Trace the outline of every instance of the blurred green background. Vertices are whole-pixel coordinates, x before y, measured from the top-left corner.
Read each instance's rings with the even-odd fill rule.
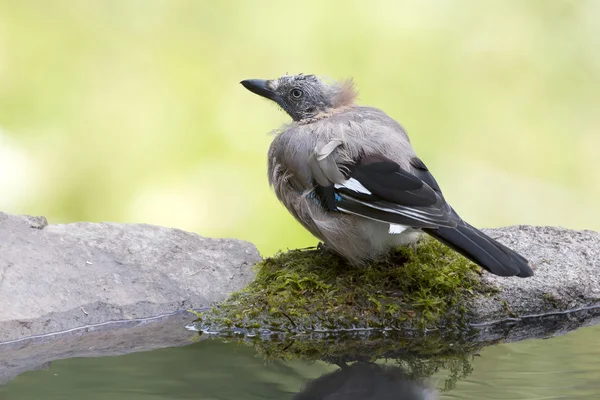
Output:
[[[0,211],[44,215],[52,222],[93,221],[142,222],[177,227],[208,236],[234,237],[253,241],[265,256],[281,249],[312,245],[317,242],[297,224],[272,195],[266,179],[266,153],[271,139],[267,134],[288,119],[275,105],[244,90],[238,81],[248,78],[270,78],[302,72],[341,78],[353,77],[360,92],[359,103],[380,107],[406,127],[419,154],[434,173],[450,201],[466,220],[480,227],[520,224],[560,225],[571,228],[600,229],[600,178],[598,167],[600,153],[600,0],[513,1],[318,1],[70,0],[54,1],[0,0]]]

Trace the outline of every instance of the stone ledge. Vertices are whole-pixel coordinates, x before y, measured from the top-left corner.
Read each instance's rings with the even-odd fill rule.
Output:
[[[77,223],[62,225],[48,225],[43,217],[13,216],[0,212],[0,331],[0,343],[25,337],[39,335],[117,320],[139,319],[194,308],[202,308],[227,298],[230,293],[241,289],[254,278],[252,266],[262,258],[253,244],[233,239],[212,239],[179,230],[143,224]]]
[[[482,299],[474,305],[474,323],[490,323],[494,321],[582,309],[600,306],[600,233],[588,230],[578,231],[555,227],[513,226],[509,227],[485,230],[486,233],[525,256],[533,265],[535,276],[527,279],[498,277],[490,274],[484,274],[482,280],[498,289],[498,293],[490,298]]]

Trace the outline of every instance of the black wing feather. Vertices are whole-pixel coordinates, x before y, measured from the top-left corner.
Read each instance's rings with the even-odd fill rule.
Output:
[[[412,171],[415,176],[428,185],[441,196],[443,196],[440,187],[435,179],[421,159],[417,157],[413,157],[410,162],[410,165],[415,169]]]
[[[335,190],[333,184],[328,186],[320,186],[315,181],[314,192],[316,198],[319,202],[321,206],[327,210],[333,211],[337,210],[337,207],[335,197]]]
[[[354,190],[352,188],[336,185],[334,196],[337,195],[336,205],[339,210],[385,222],[421,228],[436,228],[440,226],[451,227],[456,226],[456,219],[451,209],[440,194],[421,179],[410,172],[401,168],[398,164],[382,157],[371,156],[362,159],[355,165],[346,167],[348,180],[355,180],[368,190],[367,193]]]
[[[383,200],[407,206],[430,206],[436,203],[437,197],[435,191],[418,178],[407,171],[403,170],[395,163],[377,163],[358,166],[354,171],[352,177],[359,181],[364,186]]]

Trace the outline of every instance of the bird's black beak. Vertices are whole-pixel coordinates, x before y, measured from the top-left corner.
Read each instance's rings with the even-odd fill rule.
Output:
[[[244,87],[252,92],[261,96],[269,99],[274,100],[275,96],[275,92],[267,86],[268,80],[252,79],[247,79],[249,80],[244,80],[240,82]]]

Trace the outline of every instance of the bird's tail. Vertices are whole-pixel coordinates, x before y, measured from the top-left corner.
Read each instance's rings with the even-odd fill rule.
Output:
[[[461,221],[456,227],[452,228],[442,227],[435,229],[422,229],[427,233],[495,275],[504,276],[509,276],[528,277],[533,276],[533,272],[528,263],[527,259],[463,221]]]

